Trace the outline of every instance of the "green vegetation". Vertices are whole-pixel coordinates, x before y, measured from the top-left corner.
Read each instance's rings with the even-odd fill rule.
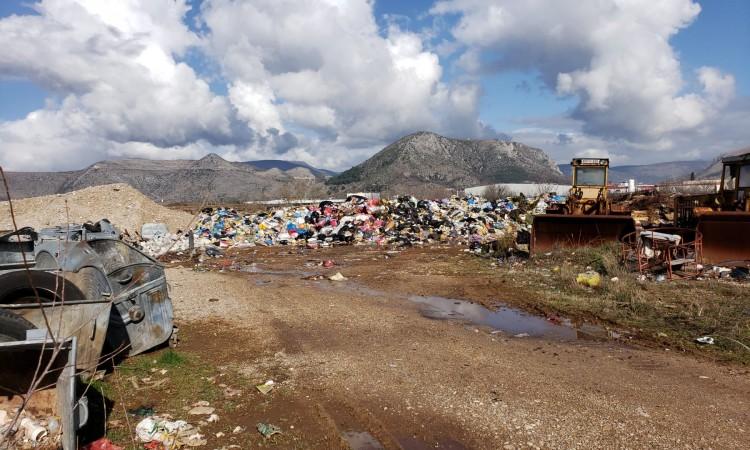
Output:
[[[361,181],[361,179],[363,172],[363,168],[359,166],[355,166],[341,173],[326,180],[326,185],[339,185],[353,183]]]
[[[169,414],[176,418],[190,419],[186,417],[184,408],[200,400],[210,401],[211,405],[222,398],[221,389],[212,380],[217,374],[215,368],[201,360],[198,356],[168,349],[157,352],[133,357],[126,360],[111,373],[107,374],[103,380],[99,380],[91,382],[91,388],[97,391],[113,405],[109,415],[106,436],[115,443],[129,449],[143,448],[132,444],[132,439],[135,425],[142,418],[126,414],[127,410],[146,406],[153,408],[156,414]]]

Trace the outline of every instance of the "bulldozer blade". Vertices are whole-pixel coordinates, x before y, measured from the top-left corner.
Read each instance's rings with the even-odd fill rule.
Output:
[[[705,263],[715,264],[730,263],[747,266],[750,264],[750,212],[711,212],[700,215],[698,219],[697,230],[702,234],[703,250],[703,259]]]
[[[591,245],[597,245],[605,242],[618,241],[625,235],[635,231],[635,223],[631,216],[615,215],[594,215],[590,216],[545,214],[534,216],[532,227],[531,252],[536,253],[552,250],[556,248],[572,248]]]

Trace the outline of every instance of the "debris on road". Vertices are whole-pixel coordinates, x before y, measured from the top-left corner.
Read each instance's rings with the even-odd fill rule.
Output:
[[[274,382],[273,380],[269,380],[264,383],[256,385],[256,389],[261,393],[265,395],[269,393],[273,390],[274,386]]]
[[[347,278],[343,276],[340,272],[337,272],[337,273],[327,278],[331,281],[343,281],[347,280]]]
[[[162,447],[151,447],[154,448],[164,448],[168,449],[179,448],[187,446],[192,447],[205,445],[207,442],[202,434],[200,434],[198,429],[183,420],[172,420],[167,416],[149,416],[138,423],[136,427],[136,435],[139,441],[143,443],[152,443],[161,444]]]
[[[281,429],[275,425],[263,423],[258,423],[257,426],[258,431],[266,438],[268,438],[276,434],[281,434]]]

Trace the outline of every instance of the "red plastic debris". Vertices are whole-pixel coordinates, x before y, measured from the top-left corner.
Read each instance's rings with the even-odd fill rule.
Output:
[[[118,446],[112,443],[108,438],[104,437],[97,440],[86,445],[82,447],[82,450],[123,450],[123,447]]]

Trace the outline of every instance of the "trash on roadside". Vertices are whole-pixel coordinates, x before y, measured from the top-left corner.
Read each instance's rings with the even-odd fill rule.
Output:
[[[80,448],[83,450],[124,450],[124,448],[116,445],[111,442],[108,438],[104,437],[90,443]]]
[[[256,389],[260,392],[265,395],[269,393],[273,390],[274,386],[274,382],[273,380],[269,380],[264,383],[257,385],[256,384]]]
[[[24,410],[12,429],[9,429],[17,413],[17,409],[12,409],[8,411],[0,409],[0,437],[9,438],[8,442],[23,448],[39,447],[46,448],[56,448],[60,442],[61,432],[59,418],[54,416],[38,415],[33,414],[28,410]]]
[[[347,278],[343,276],[340,272],[337,272],[337,273],[327,278],[331,281],[343,281],[347,280]]]
[[[600,286],[601,282],[601,278],[600,274],[592,270],[577,274],[576,282],[581,285],[594,288]]]
[[[709,345],[714,345],[715,341],[713,337],[709,336],[704,336],[702,337],[696,338],[695,341],[700,344]]]
[[[266,439],[276,434],[281,434],[281,429],[275,425],[263,423],[257,423],[257,429]]]
[[[161,444],[163,447],[168,449],[179,448],[187,446],[191,447],[205,445],[207,442],[196,427],[192,426],[183,420],[172,420],[167,416],[151,416],[145,418],[138,423],[136,427],[136,436],[140,442]]]

